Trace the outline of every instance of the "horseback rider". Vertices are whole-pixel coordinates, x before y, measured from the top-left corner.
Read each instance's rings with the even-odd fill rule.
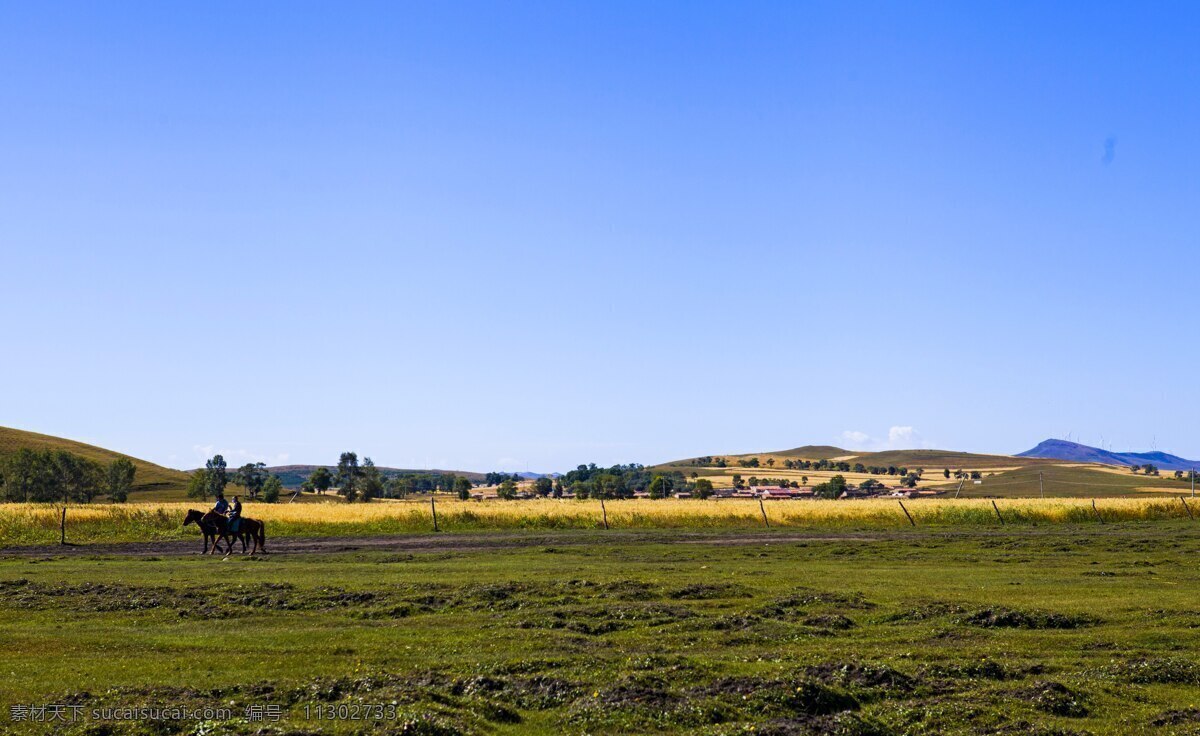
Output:
[[[229,522],[229,531],[234,534],[238,533],[239,529],[242,507],[240,496],[234,495],[233,502],[230,507],[228,516]]]
[[[218,492],[216,496],[216,503],[212,511],[222,516],[227,516],[230,509],[230,505],[221,492]]]

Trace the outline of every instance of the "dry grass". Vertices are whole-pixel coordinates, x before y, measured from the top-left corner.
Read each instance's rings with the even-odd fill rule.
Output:
[[[361,504],[247,504],[246,516],[265,520],[270,536],[382,535],[429,532],[433,526],[428,499]],[[466,501],[439,499],[436,506],[442,530],[599,528],[603,524],[600,502],[588,500]],[[762,527],[762,512],[757,501],[740,499],[700,500],[615,500],[606,502],[609,525],[615,528],[731,528]],[[180,526],[184,513],[195,503],[75,506],[68,511],[68,537],[77,542],[127,541],[186,538],[197,532]],[[1179,499],[1115,498],[1099,499],[1094,510],[1090,499],[1002,499],[996,502],[1006,524],[1119,522],[1189,517]],[[876,499],[852,501],[770,501],[764,505],[772,527],[836,527],[883,528],[909,525],[898,503],[893,500]],[[37,544],[58,541],[58,510],[46,505],[0,504],[0,544]],[[924,499],[905,502],[917,525],[996,525],[1000,523],[990,499]],[[1200,514],[1199,503],[1191,510]]]

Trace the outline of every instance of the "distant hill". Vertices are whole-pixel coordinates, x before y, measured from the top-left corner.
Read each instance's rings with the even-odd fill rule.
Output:
[[[1139,453],[1129,452],[1114,452],[1064,440],[1048,439],[1029,450],[1018,454],[1018,457],[1051,459],[1074,462],[1124,466],[1151,464],[1162,470],[1189,470],[1200,466],[1200,461],[1190,460],[1159,451]]]
[[[943,468],[956,469],[985,469],[1014,467],[1043,463],[1040,459],[1018,458],[1005,455],[995,455],[931,449],[891,450],[873,452],[849,450],[833,446],[821,445],[808,445],[789,450],[720,456],[735,465],[739,459],[758,458],[761,463],[774,458],[776,466],[783,465],[780,461],[794,459],[815,461],[836,459],[868,466],[923,468],[930,470]],[[680,468],[694,465],[692,458],[659,464],[658,468]]]
[[[120,457],[128,457],[137,468],[133,490],[135,494],[149,491],[162,492],[185,491],[189,476],[186,472],[168,468],[110,450],[63,438],[0,426],[0,456],[5,456],[26,448],[34,450],[64,450],[101,463],[107,464]]]
[[[289,489],[297,489],[320,465],[288,465],[270,467],[266,470],[279,476],[285,487]],[[390,477],[405,474],[419,474],[423,473],[452,474],[466,477],[473,482],[483,482],[485,474],[476,472],[433,469],[405,469],[379,466],[378,468],[385,477]],[[324,466],[332,473],[336,473],[336,466],[329,466]],[[230,467],[230,473],[237,469]]]
[[[835,446],[821,445],[807,445],[788,450],[766,453],[775,456],[813,460],[830,459],[855,453]]]

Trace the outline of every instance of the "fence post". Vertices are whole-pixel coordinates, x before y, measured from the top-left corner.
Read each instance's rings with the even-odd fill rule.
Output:
[[[908,519],[910,525],[915,527],[915,522],[907,510],[902,501],[898,501],[901,508]]]
[[[600,500],[602,511],[603,525],[605,530],[609,530],[609,525],[607,520],[607,516],[606,509],[603,496]]]
[[[770,526],[767,515],[765,511],[765,506],[764,506],[762,497],[760,495],[759,499],[760,509],[764,522],[765,527],[769,528]]]
[[[991,502],[998,518],[1001,524],[1004,525],[1005,523],[996,503],[994,499]]]
[[[1194,519],[1192,512],[1185,499],[1181,495],[1179,498],[1185,509],[1190,519]]]
[[[434,530],[436,532],[440,531],[439,528],[437,517],[435,501],[435,494],[431,492],[431,508]]]
[[[67,512],[67,508],[65,503],[61,511],[60,534],[60,545],[66,545],[65,532],[65,521]]]
[[[1097,508],[1095,498],[1092,501],[1092,507],[1097,519],[1101,524],[1105,523]]]

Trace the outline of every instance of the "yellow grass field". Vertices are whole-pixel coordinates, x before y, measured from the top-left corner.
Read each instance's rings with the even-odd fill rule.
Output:
[[[768,501],[761,507],[755,499],[606,500],[607,521],[611,528],[763,528],[763,509],[772,527],[906,527],[910,525],[898,501],[881,499],[842,501]],[[429,498],[422,500],[377,502],[366,504],[246,504],[245,515],[265,521],[269,536],[378,535],[424,533],[434,530]],[[463,531],[497,529],[594,529],[604,527],[600,501],[586,500],[460,501],[440,498],[435,502],[441,531]],[[1068,523],[1091,524],[1109,522],[1190,518],[1189,511],[1200,514],[1200,503],[1187,507],[1177,498],[1104,498],[1093,502],[1087,499],[1056,498],[1052,499],[998,499],[996,503],[1005,524]],[[197,537],[197,529],[180,527],[185,511],[199,504],[168,503],[158,504],[70,506],[67,516],[67,539],[77,542],[110,542]],[[59,534],[59,509],[52,505],[0,504],[0,546],[56,542]],[[904,504],[918,526],[947,525],[999,525],[1000,521],[990,499],[937,499],[906,500]]]

